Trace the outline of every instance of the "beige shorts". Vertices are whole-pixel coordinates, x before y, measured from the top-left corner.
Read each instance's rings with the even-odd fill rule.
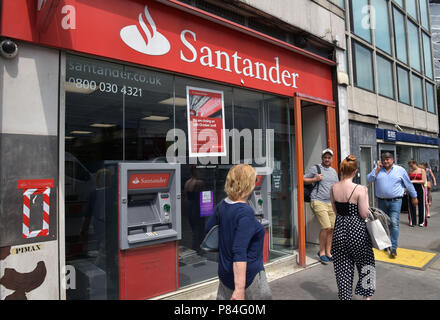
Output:
[[[321,229],[327,229],[329,228],[334,229],[335,224],[336,216],[333,210],[332,205],[331,203],[326,203],[319,201],[312,201],[311,204],[311,208],[312,208],[317,219],[321,226]]]

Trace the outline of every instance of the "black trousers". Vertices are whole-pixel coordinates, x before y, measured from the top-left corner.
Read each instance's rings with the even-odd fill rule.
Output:
[[[423,185],[418,183],[412,183],[417,193],[418,204],[417,208],[413,205],[409,196],[408,199],[408,206],[409,226],[413,226],[417,225],[417,210],[418,208],[418,224],[421,225],[426,226],[427,222],[426,215],[427,215],[426,204],[426,193],[425,189]]]

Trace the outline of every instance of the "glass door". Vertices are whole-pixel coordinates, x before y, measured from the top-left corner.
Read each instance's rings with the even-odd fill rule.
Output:
[[[294,168],[292,165],[292,145],[294,128],[293,113],[290,112],[288,100],[265,95],[265,101],[268,108],[268,129],[273,130],[274,140],[274,166],[271,178],[272,216],[272,220],[270,246],[270,259],[272,259],[292,253],[294,248],[293,206],[292,201],[293,194],[292,171]]]

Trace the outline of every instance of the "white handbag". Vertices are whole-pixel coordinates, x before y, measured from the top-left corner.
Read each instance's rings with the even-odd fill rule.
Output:
[[[390,239],[385,230],[382,224],[379,219],[375,219],[373,215],[370,213],[366,221],[366,226],[372,242],[374,248],[381,250],[383,250],[392,246]]]

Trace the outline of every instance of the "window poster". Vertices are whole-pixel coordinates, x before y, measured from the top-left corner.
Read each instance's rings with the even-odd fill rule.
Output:
[[[205,217],[210,216],[213,214],[214,208],[214,204],[213,191],[202,191],[204,192],[200,192],[200,217]]]
[[[207,89],[191,87],[187,86],[187,105],[188,123],[189,157],[205,157],[226,156],[225,140],[224,103],[223,92]]]

